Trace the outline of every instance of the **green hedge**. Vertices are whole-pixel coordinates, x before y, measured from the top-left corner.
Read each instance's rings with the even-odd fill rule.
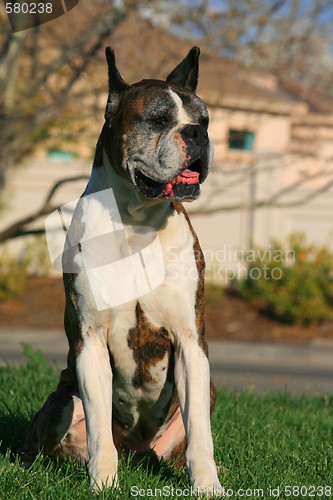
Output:
[[[299,324],[307,326],[312,323],[327,320],[333,320],[333,254],[325,248],[319,248],[306,243],[304,236],[300,235],[293,235],[288,239],[289,259],[277,259],[277,255],[287,255],[286,251],[277,242],[272,243],[269,252],[257,248],[257,257],[253,262],[249,263],[247,271],[244,277],[233,283],[240,297],[253,302],[262,312],[275,319],[291,324]],[[271,271],[264,273],[264,267]],[[294,257],[291,262],[290,255]]]
[[[13,253],[8,245],[0,245],[0,301],[7,301],[12,299],[20,293],[24,288],[28,275],[46,275],[50,268],[49,258],[47,251],[46,242],[44,237],[34,237],[27,242],[18,255],[17,251]]]
[[[23,289],[27,275],[28,261],[26,256],[20,257],[12,257],[7,247],[1,249],[0,254],[0,301],[4,301],[12,299],[14,297]]]

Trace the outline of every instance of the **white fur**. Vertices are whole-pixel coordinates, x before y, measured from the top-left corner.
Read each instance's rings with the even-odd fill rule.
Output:
[[[155,327],[164,327],[170,332],[181,327],[184,323],[195,332],[195,312],[194,307],[195,297],[198,281],[198,275],[193,250],[193,238],[184,215],[175,212],[169,218],[165,228],[159,231],[158,233],[164,257],[165,271],[166,276],[163,284],[158,287],[150,293],[140,299],[140,304],[148,319]]]
[[[186,462],[191,481],[195,488],[205,488],[221,492],[222,488],[219,482],[213,454],[213,446],[210,423],[210,381],[208,360],[199,345],[192,331],[185,330],[174,332],[176,348],[175,365],[175,380],[188,443],[186,454]]]
[[[80,393],[82,400],[85,415],[87,432],[87,445],[89,456],[88,468],[92,486],[97,489],[105,485],[117,485],[117,467],[118,455],[113,440],[111,428],[112,416],[112,374],[108,351],[106,345],[106,340],[103,332],[90,329],[83,333],[84,343],[83,349],[77,359],[76,367]]]
[[[172,97],[176,103],[177,104],[178,112],[178,123],[181,124],[187,124],[191,123],[191,119],[184,108],[183,105],[181,98],[174,92],[170,89],[169,90],[169,91]]]

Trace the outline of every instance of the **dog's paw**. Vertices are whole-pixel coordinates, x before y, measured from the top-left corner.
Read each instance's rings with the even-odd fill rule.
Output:
[[[203,459],[199,461],[197,460],[188,463],[188,470],[193,487],[197,495],[204,498],[224,497],[228,496],[225,490],[220,484],[214,459],[208,456],[205,460]]]
[[[209,484],[203,481],[200,481],[199,484],[196,482],[194,484],[194,489],[195,493],[198,497],[209,498],[224,497],[228,497],[228,496],[225,490],[221,485],[219,481],[218,480],[214,482]]]
[[[101,490],[105,487],[109,488],[110,487],[117,488],[118,484],[117,465],[116,466],[108,461],[103,461],[89,461],[88,466],[89,475],[90,479],[90,484],[93,490],[97,491],[97,492]]]
[[[119,484],[118,482],[118,478],[117,474],[108,473],[106,474],[98,474],[90,475],[90,485],[92,489],[96,492],[100,492],[103,488],[118,488]]]

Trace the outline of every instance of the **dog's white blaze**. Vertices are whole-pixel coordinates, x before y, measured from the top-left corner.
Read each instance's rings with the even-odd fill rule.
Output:
[[[192,120],[184,108],[181,98],[174,92],[170,89],[169,90],[169,91],[178,108],[178,120],[179,124],[187,124],[192,122]]]

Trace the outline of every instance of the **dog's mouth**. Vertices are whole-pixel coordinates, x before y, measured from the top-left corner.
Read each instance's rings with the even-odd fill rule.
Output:
[[[138,169],[135,170],[135,182],[142,193],[146,196],[152,198],[172,199],[186,201],[191,201],[197,198],[200,193],[200,184],[203,179],[203,162],[201,158],[197,158],[185,169],[173,179],[171,181],[164,183],[160,183],[148,177]]]

